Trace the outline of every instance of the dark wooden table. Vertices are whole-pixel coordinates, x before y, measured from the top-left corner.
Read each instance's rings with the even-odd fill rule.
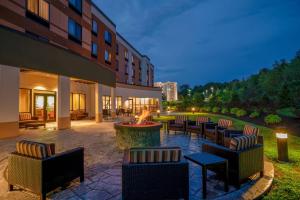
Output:
[[[41,121],[42,122],[37,122],[27,123],[25,124],[25,128],[38,128],[40,126],[44,126],[45,129],[46,127],[46,123]]]
[[[203,194],[203,198],[206,198],[207,188],[206,189],[207,175],[207,170],[210,170],[208,169],[216,167],[218,168],[222,168],[224,173],[223,175],[224,179],[224,189],[227,193],[228,189],[228,162],[226,159],[216,156],[212,154],[206,153],[196,153],[192,154],[183,156],[188,160],[189,160],[201,166],[202,168],[202,180]]]

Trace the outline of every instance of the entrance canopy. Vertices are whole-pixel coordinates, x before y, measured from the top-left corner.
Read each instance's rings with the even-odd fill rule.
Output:
[[[0,26],[0,64],[36,70],[71,77],[92,81],[109,86],[115,87],[116,82],[115,74],[113,71],[90,60],[74,53],[46,42],[41,41],[27,37],[25,34]]]

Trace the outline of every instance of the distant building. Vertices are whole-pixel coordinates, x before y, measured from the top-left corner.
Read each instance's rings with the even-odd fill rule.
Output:
[[[167,101],[174,101],[178,100],[177,83],[177,82],[158,82],[154,83],[155,88],[156,87],[158,87],[162,88],[162,92],[165,97]]]

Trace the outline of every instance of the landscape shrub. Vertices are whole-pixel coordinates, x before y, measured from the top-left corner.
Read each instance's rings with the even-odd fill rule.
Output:
[[[282,108],[277,110],[276,113],[279,115],[290,117],[294,118],[297,117],[296,110],[296,108],[292,107],[288,107],[286,108]]]
[[[236,114],[236,112],[240,109],[238,108],[231,108],[230,111],[231,114]]]
[[[265,123],[269,125],[275,124],[279,124],[282,120],[281,117],[275,114],[271,114],[267,115],[264,119]]]
[[[222,108],[221,113],[223,114],[227,114],[229,112],[228,109],[229,108]]]
[[[210,106],[206,106],[202,108],[204,109],[203,110],[206,112],[211,112],[212,108]]]
[[[248,116],[251,118],[256,118],[260,116],[260,113],[258,111],[254,111]]]
[[[236,116],[238,117],[242,117],[246,115],[247,115],[247,111],[243,109],[238,109],[236,112]]]
[[[218,107],[213,107],[212,112],[214,113],[218,113],[220,110],[220,108]]]

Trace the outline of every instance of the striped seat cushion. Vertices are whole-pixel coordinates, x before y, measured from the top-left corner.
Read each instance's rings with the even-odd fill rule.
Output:
[[[129,157],[130,163],[155,163],[174,162],[179,162],[181,157],[181,149],[178,147],[171,147],[167,148],[134,148],[130,149],[130,152]]]
[[[232,126],[232,121],[231,120],[221,119],[218,121],[218,126],[223,128],[227,128]]]
[[[40,143],[31,141],[22,140],[22,141],[17,142],[16,147],[18,153],[24,155],[29,156],[35,158],[43,159],[51,156],[55,154],[54,153],[49,144]]]
[[[175,121],[176,124],[184,124],[185,120],[186,122],[188,118],[187,116],[176,116]]]
[[[31,113],[19,113],[19,119],[20,121],[31,120],[32,118],[32,117]]]
[[[253,135],[258,136],[259,132],[259,129],[256,127],[249,125],[245,125],[244,127],[243,134],[246,135]]]
[[[229,147],[231,150],[238,151],[247,149],[252,147],[256,145],[257,143],[257,137],[254,135],[246,135],[242,136],[231,138],[230,142],[230,146]]]
[[[210,121],[210,118],[206,117],[197,117],[196,120],[196,124],[197,126],[201,124],[202,123],[206,123]]]

